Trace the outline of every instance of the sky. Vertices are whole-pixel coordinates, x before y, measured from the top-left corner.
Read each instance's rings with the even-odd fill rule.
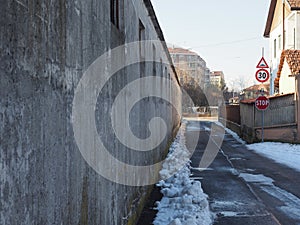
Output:
[[[206,62],[208,67],[211,71],[222,70],[225,75],[225,82],[230,89],[240,89],[242,80],[245,87],[255,84],[255,74],[257,65],[262,56],[262,48],[264,48],[264,56],[267,61],[269,60],[269,39],[263,37],[270,1],[271,0],[253,0],[249,1],[233,0],[218,0],[214,1],[194,0],[151,0],[157,17],[167,43],[186,48],[199,54]]]

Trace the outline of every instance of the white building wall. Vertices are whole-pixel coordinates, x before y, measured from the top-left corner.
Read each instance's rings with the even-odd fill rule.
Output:
[[[271,74],[270,81],[270,95],[274,94],[274,81],[277,76],[278,67],[280,62],[280,57],[283,49],[300,49],[300,40],[298,40],[300,37],[298,34],[300,31],[300,15],[298,12],[294,11],[285,19],[285,46],[283,46],[283,27],[282,22],[274,29],[270,32],[270,43],[269,41],[270,57],[271,61],[270,62],[270,70]]]
[[[295,26],[296,30],[295,34],[296,44],[296,49],[300,49],[300,12],[296,11],[298,12],[295,12]]]
[[[281,72],[281,76],[279,82],[279,93],[282,94],[286,94],[295,92],[295,78],[293,77],[289,77],[290,73],[291,75],[291,70],[290,70],[288,65],[285,59],[284,64]]]

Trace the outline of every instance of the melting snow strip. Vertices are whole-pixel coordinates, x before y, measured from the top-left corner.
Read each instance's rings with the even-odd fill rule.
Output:
[[[153,224],[156,225],[165,225],[169,224],[176,225],[208,225],[213,223],[213,216],[209,209],[207,195],[203,193],[200,181],[196,180],[190,178],[191,171],[190,167],[189,152],[185,145],[185,137],[184,135],[186,127],[186,123],[183,123],[179,131],[175,140],[170,148],[170,152],[167,157],[160,172],[160,175],[162,179],[157,185],[161,187],[161,191],[163,195],[162,199],[158,204],[157,208],[158,212]],[[178,164],[178,163],[186,162],[185,163],[179,171],[174,174],[174,171],[178,170]]]
[[[289,217],[293,219],[299,219],[300,217],[300,199],[296,196],[278,187],[273,184],[274,180],[261,174],[253,174],[241,173],[240,176],[247,182],[264,184],[259,186],[262,190],[283,203],[284,205],[279,207],[277,207]]]
[[[295,170],[300,172],[300,144],[281,143],[279,142],[262,142],[264,143],[260,143],[250,144],[246,145],[249,150],[252,150],[259,154],[271,159],[272,159],[278,163],[283,164]],[[246,144],[246,142],[239,137],[236,133],[231,130],[227,128],[225,128],[226,132],[231,135],[237,141],[242,144]],[[225,127],[219,122],[214,122],[219,126]]]

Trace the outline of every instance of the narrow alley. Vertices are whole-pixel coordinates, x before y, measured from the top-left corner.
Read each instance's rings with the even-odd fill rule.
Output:
[[[265,225],[272,224],[282,224],[286,225],[295,224],[300,224],[300,211],[299,207],[300,203],[300,173],[286,166],[279,164],[252,151],[248,150],[246,146],[234,139],[232,135],[226,133],[220,150],[217,156],[211,165],[205,171],[201,171],[197,168],[206,147],[210,133],[211,122],[203,121],[190,120],[187,126],[186,136],[187,148],[192,147],[188,144],[199,134],[199,141],[192,158],[192,175],[193,179],[201,181],[203,190],[208,196],[211,211],[215,214],[215,220],[214,224],[229,224],[233,225],[248,224],[261,224]],[[195,129],[200,126],[200,129]]]
[[[243,224],[272,225],[276,224],[289,225],[296,225],[300,224],[300,206],[299,170],[290,168],[271,159],[263,156],[250,149],[250,145],[246,145],[242,140],[237,138],[233,132],[227,129],[221,146],[218,151],[216,156],[210,166],[206,169],[198,168],[205,151],[214,152],[213,146],[208,147],[209,138],[216,140],[222,135],[221,128],[218,132],[213,126],[221,126],[217,121],[201,120],[194,118],[185,122],[184,139],[187,151],[191,152],[194,150],[189,168],[190,170],[190,180],[196,182],[201,182],[200,192],[206,193],[213,224],[218,225],[238,225]],[[176,216],[177,206],[174,207],[173,202],[186,194],[182,193],[174,194],[174,189],[167,192],[173,192],[172,196],[165,196],[166,191],[158,185],[154,189],[141,215],[138,225],[152,224],[190,224],[186,222],[191,212],[182,213]],[[159,222],[162,217],[161,212],[159,216],[161,202],[163,204],[164,216],[168,216],[167,221]],[[208,225],[210,222],[200,219],[196,219],[193,224]],[[204,211],[198,215],[194,215],[194,218],[200,218]],[[289,153],[285,148],[287,158]],[[178,171],[177,177],[182,172]],[[168,207],[165,202],[170,202]],[[270,145],[266,142],[264,146]],[[216,145],[219,143],[213,141]],[[164,187],[171,186],[169,184]]]
[[[0,9],[0,217],[0,225],[29,225],[33,224],[52,225],[192,225],[300,225],[300,0],[232,1],[216,1],[132,0],[3,0]]]

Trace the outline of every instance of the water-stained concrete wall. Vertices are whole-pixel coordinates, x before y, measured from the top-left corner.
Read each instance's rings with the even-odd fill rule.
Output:
[[[0,176],[0,224],[133,224],[149,187],[135,187],[117,184],[102,177],[93,170],[83,158],[75,142],[72,124],[72,104],[75,90],[84,72],[98,57],[114,47],[140,39],[139,32],[140,23],[144,25],[145,39],[164,40],[149,1],[119,0],[119,14],[120,24],[119,29],[110,22],[110,0],[0,0]],[[151,116],[160,116],[168,123],[168,134],[159,147],[147,154],[137,154],[116,141],[110,122],[111,106],[118,92],[130,81],[137,79],[141,76],[141,65],[132,65],[113,76],[99,95],[95,114],[99,134],[113,156],[126,162],[151,163],[160,160],[164,154],[173,132],[179,124],[180,115],[176,114],[170,104],[162,100],[149,97],[135,106],[131,114],[132,132],[141,138],[147,137],[149,131],[145,128]],[[154,73],[162,77],[169,77],[176,82],[176,77],[171,67],[160,63],[144,63],[146,73]],[[168,91],[172,94],[175,104],[180,105],[180,98],[179,86],[171,90],[169,84],[159,91]],[[113,64],[114,60],[126,60],[128,51],[118,59],[111,58],[107,61],[108,67]],[[166,52],[156,51],[157,58],[168,56]],[[137,87],[137,91],[141,91],[141,87]]]

